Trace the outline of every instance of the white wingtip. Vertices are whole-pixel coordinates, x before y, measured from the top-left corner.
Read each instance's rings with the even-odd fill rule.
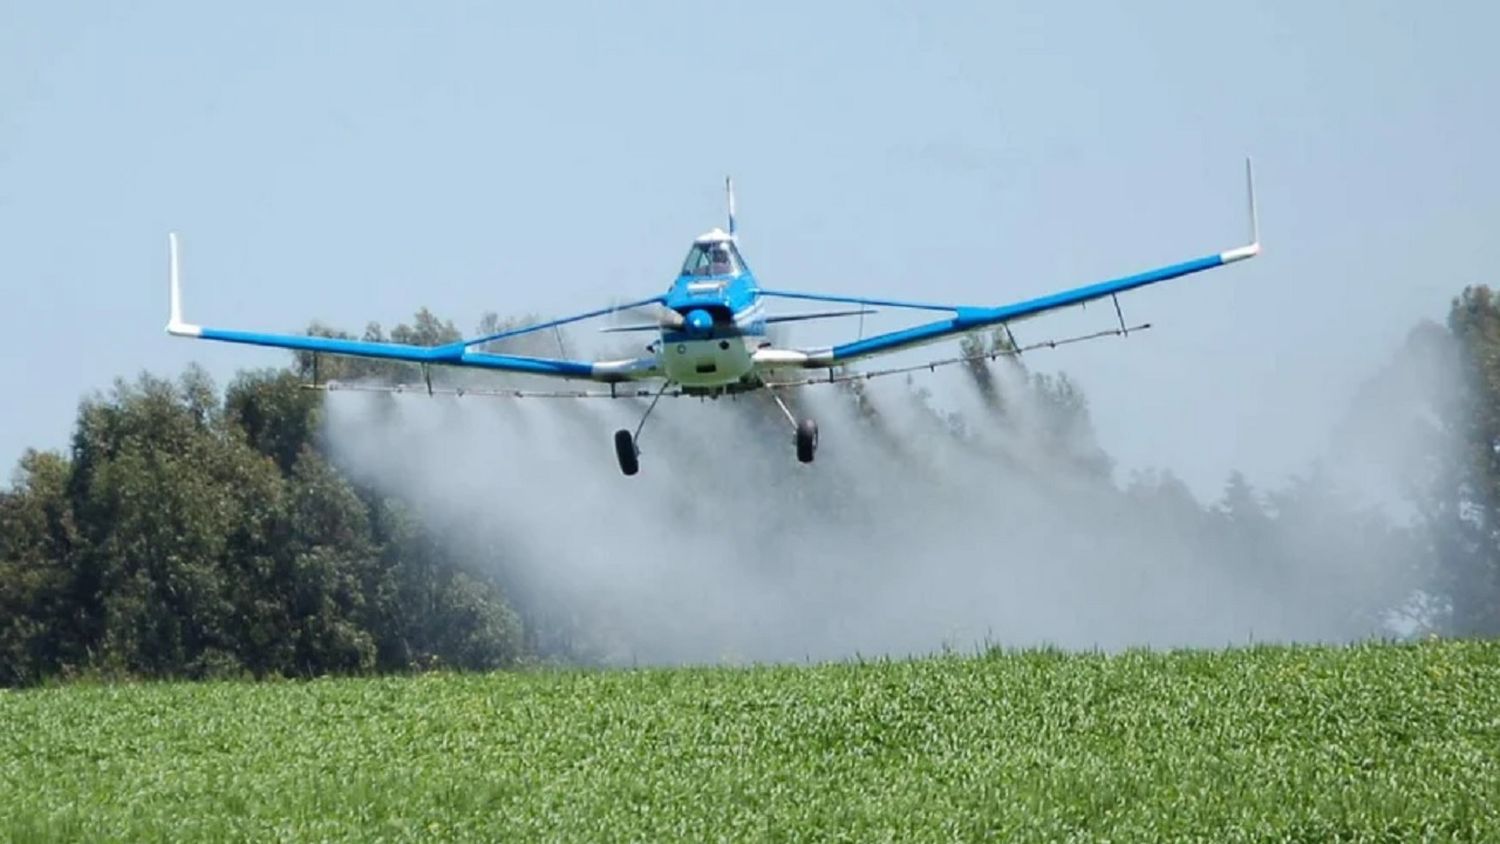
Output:
[[[1255,195],[1253,176],[1253,169],[1251,159],[1246,157],[1246,171],[1249,219],[1250,225],[1250,244],[1221,253],[1220,258],[1223,263],[1229,263],[1250,258],[1259,254],[1261,250],[1258,223],[1258,213]]]
[[[1255,195],[1252,160],[1247,155],[1246,162],[1246,168],[1247,190],[1251,231],[1251,243],[1258,246],[1260,242],[1258,223],[1258,213]]]
[[[166,330],[170,335],[196,337],[201,335],[201,327],[186,323],[182,317],[179,244],[176,231],[168,234],[169,244],[169,320]]]

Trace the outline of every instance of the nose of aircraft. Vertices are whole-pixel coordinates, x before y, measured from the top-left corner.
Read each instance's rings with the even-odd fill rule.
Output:
[[[706,336],[712,332],[713,320],[711,314],[702,309],[692,309],[685,315],[685,327],[690,334],[697,336]]]

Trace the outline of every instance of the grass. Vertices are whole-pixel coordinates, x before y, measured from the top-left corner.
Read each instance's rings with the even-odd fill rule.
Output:
[[[1041,651],[827,666],[452,675],[300,682],[78,686],[0,693],[0,840],[451,840],[1104,840],[1500,840],[1500,643],[1435,642],[1420,645],[1072,655]]]

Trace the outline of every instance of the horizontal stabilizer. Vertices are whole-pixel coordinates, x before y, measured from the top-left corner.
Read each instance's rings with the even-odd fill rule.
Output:
[[[650,323],[648,324],[638,324],[603,328],[598,330],[602,333],[636,332],[647,331],[658,331],[662,330],[663,326],[656,323]]]
[[[842,317],[864,315],[878,313],[873,309],[858,309],[851,310],[768,316],[765,321],[769,324]]]
[[[857,309],[851,310],[767,316],[764,321],[769,324],[864,315],[878,313],[873,309]],[[665,328],[675,328],[679,325],[665,325],[658,323],[644,323],[602,328],[599,332],[606,333],[655,331]]]

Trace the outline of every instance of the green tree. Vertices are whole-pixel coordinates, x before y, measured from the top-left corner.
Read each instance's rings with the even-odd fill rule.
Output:
[[[67,491],[70,468],[66,459],[56,453],[28,451],[20,460],[11,492],[0,493],[0,686],[28,684],[83,661],[86,656],[78,646],[76,623],[69,598],[72,575],[70,565],[78,543],[76,523]]]
[[[264,370],[259,372],[239,373],[228,389],[224,401],[229,423],[241,429],[253,449],[272,458],[283,474],[289,474],[305,448],[315,445],[315,438],[320,420],[321,397],[314,391],[301,389],[302,382],[295,373],[285,370]]]
[[[257,676],[401,670],[434,665],[479,669],[513,664],[524,656],[519,622],[494,583],[463,570],[466,560],[405,515],[401,504],[352,484],[318,449],[320,394],[302,390],[295,374],[283,371],[241,373],[222,398],[205,375],[193,368],[175,382],[147,375],[82,402],[69,458],[31,451],[22,459],[11,488],[0,493],[0,685],[28,684],[59,673],[87,671],[138,677],[201,677],[248,672]],[[417,331],[450,331],[434,320],[419,320]]]
[[[1466,288],[1453,302],[1446,325],[1454,341],[1461,388],[1444,409],[1449,448],[1437,458],[1443,463],[1435,492],[1425,503],[1425,512],[1439,565],[1439,586],[1449,599],[1451,632],[1462,635],[1500,635],[1500,299],[1486,286]]]

